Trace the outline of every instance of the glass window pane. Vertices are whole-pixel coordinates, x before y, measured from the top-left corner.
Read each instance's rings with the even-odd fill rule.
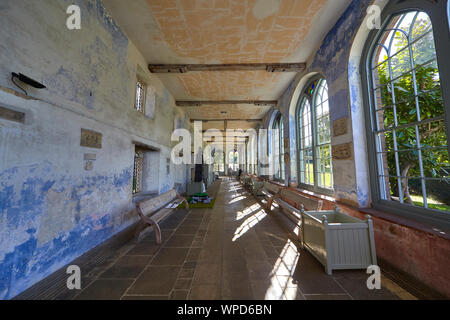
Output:
[[[431,21],[429,17],[426,13],[422,12],[419,12],[415,20],[414,26],[413,27],[411,31],[411,37],[412,41],[413,41],[421,37],[431,31],[432,31],[432,25]]]
[[[333,185],[331,153],[331,134],[329,110],[328,91],[328,87],[325,80],[321,80],[316,94],[314,98],[315,106],[315,120],[316,124],[315,128],[316,146],[316,163],[317,183],[318,187],[330,189],[334,186]]]
[[[403,44],[401,44],[404,48],[405,49],[399,52],[395,55],[395,56],[391,58],[390,69],[391,67],[391,79],[395,79],[405,73],[410,72],[412,68],[410,52],[409,53],[408,47],[404,47],[407,46],[407,42]]]
[[[435,44],[432,31],[428,32],[423,38],[421,38],[412,44],[412,49],[414,60],[415,65],[422,65],[434,59],[436,59],[436,55]]]
[[[428,208],[436,210],[444,211],[445,212],[450,213],[450,176],[447,175],[447,178],[443,179],[426,180],[427,198]]]

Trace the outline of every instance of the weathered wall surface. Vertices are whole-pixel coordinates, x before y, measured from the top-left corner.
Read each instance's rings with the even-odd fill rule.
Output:
[[[166,159],[170,156],[171,143],[170,138],[174,125],[187,128],[189,121],[182,111],[174,106],[174,100],[158,79],[146,71],[146,62],[134,46],[104,10],[100,0],[67,1],[63,0],[28,1],[2,0],[0,7],[0,106],[25,113],[25,124],[0,119],[0,244],[0,299],[11,298],[54,271],[136,221],[131,190],[135,141],[160,150],[159,184],[153,187],[161,193],[177,185],[184,190],[186,181],[185,168],[175,168],[172,164],[168,175]],[[135,82],[137,74],[145,80],[155,93],[154,111],[146,116],[134,110]],[[11,72],[23,73],[45,84],[48,89],[38,90],[26,87],[31,98],[15,93],[20,91],[10,80]],[[102,149],[97,149],[79,146],[82,127],[102,133]],[[82,29],[70,31],[66,27],[66,9],[71,3],[81,6]],[[86,171],[84,157],[87,153],[96,155],[93,170]]]

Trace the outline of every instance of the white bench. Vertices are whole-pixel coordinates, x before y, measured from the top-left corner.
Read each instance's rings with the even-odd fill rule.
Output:
[[[265,195],[262,193],[262,191],[264,187],[264,181],[261,181],[254,177],[252,177],[251,180],[251,192],[252,192],[254,196],[261,196]]]
[[[136,204],[136,208],[141,220],[138,225],[135,234],[136,239],[138,242],[140,234],[143,230],[150,226],[152,226],[155,232],[157,244],[161,244],[162,240],[161,235],[161,231],[158,223],[168,216],[184,201],[188,210],[190,208],[187,200],[179,195],[175,189],[171,190],[151,199],[141,201]]]
[[[251,183],[251,177],[248,175],[243,175],[242,177],[241,175],[240,181],[243,185],[245,188],[249,188],[249,187]]]
[[[281,192],[285,187],[280,185],[275,184],[265,180],[263,188],[260,192],[264,195],[263,196],[267,202],[267,207],[268,211],[271,211],[271,209],[273,201],[279,197]]]
[[[282,189],[279,195],[274,200],[281,208],[283,212],[287,213],[288,218],[298,224],[301,219],[302,215],[301,214],[302,210],[307,211],[321,211],[323,206],[323,201],[311,198],[308,197],[289,189]],[[301,204],[302,209],[298,209],[291,205],[287,202],[281,199],[282,198],[286,199],[297,204]]]

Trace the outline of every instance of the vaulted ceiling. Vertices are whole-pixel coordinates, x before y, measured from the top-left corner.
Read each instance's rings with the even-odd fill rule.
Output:
[[[294,63],[305,62],[348,5],[351,0],[133,0],[129,1],[117,0],[103,0],[105,7],[140,50],[149,64],[233,64],[256,63]],[[204,101],[219,100],[277,100],[295,76],[295,72],[268,72],[264,70],[249,70],[247,71],[196,71],[174,74],[160,73],[158,76],[176,99],[187,101],[200,100]],[[184,107],[191,119],[261,119],[271,106],[257,106],[249,104],[231,104],[229,105],[208,105]]]

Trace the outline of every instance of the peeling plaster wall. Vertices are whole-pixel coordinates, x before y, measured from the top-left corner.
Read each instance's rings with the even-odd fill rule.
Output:
[[[336,145],[353,142],[350,103],[348,73],[349,56],[353,40],[366,14],[366,10],[371,0],[354,0],[340,18],[336,24],[325,37],[322,44],[308,62],[308,68],[293,81],[279,99],[278,107],[283,115],[286,136],[295,137],[296,132],[295,123],[292,119],[293,108],[297,101],[292,99],[298,84],[305,85],[303,79],[313,73],[321,73],[328,82],[331,124],[336,120],[344,117],[348,119],[348,125],[347,134],[337,137],[332,137],[332,146]],[[334,184],[335,196],[338,201],[342,201],[357,206],[368,206],[369,193],[367,189],[358,189],[355,172],[355,164],[353,160],[333,160]],[[296,170],[297,166],[296,162],[293,162],[285,167],[289,183],[296,185],[298,181],[296,172],[291,172]],[[291,160],[296,161],[296,145],[290,145]]]
[[[100,0],[57,0],[25,1],[3,0],[0,7],[0,106],[26,113],[25,124],[0,119],[0,299],[9,299],[133,223],[137,220],[131,189],[135,141],[160,150],[158,191],[163,192],[173,188],[176,182],[182,190],[186,183],[186,168],[172,166],[168,175],[166,159],[170,156],[171,143],[170,138],[176,119],[180,128],[188,128],[189,120],[182,110],[175,107],[173,98],[159,80],[146,71],[146,61],[106,12]],[[155,92],[155,111],[150,117],[134,110],[135,82],[137,72]],[[29,97],[22,96],[10,80],[11,72],[23,73],[45,84],[49,89],[39,90],[28,88]],[[102,149],[80,147],[81,128],[94,130],[103,134]],[[82,29],[70,31],[66,27],[66,9],[71,3],[81,6]],[[92,171],[85,171],[84,156],[87,152],[96,155]]]

